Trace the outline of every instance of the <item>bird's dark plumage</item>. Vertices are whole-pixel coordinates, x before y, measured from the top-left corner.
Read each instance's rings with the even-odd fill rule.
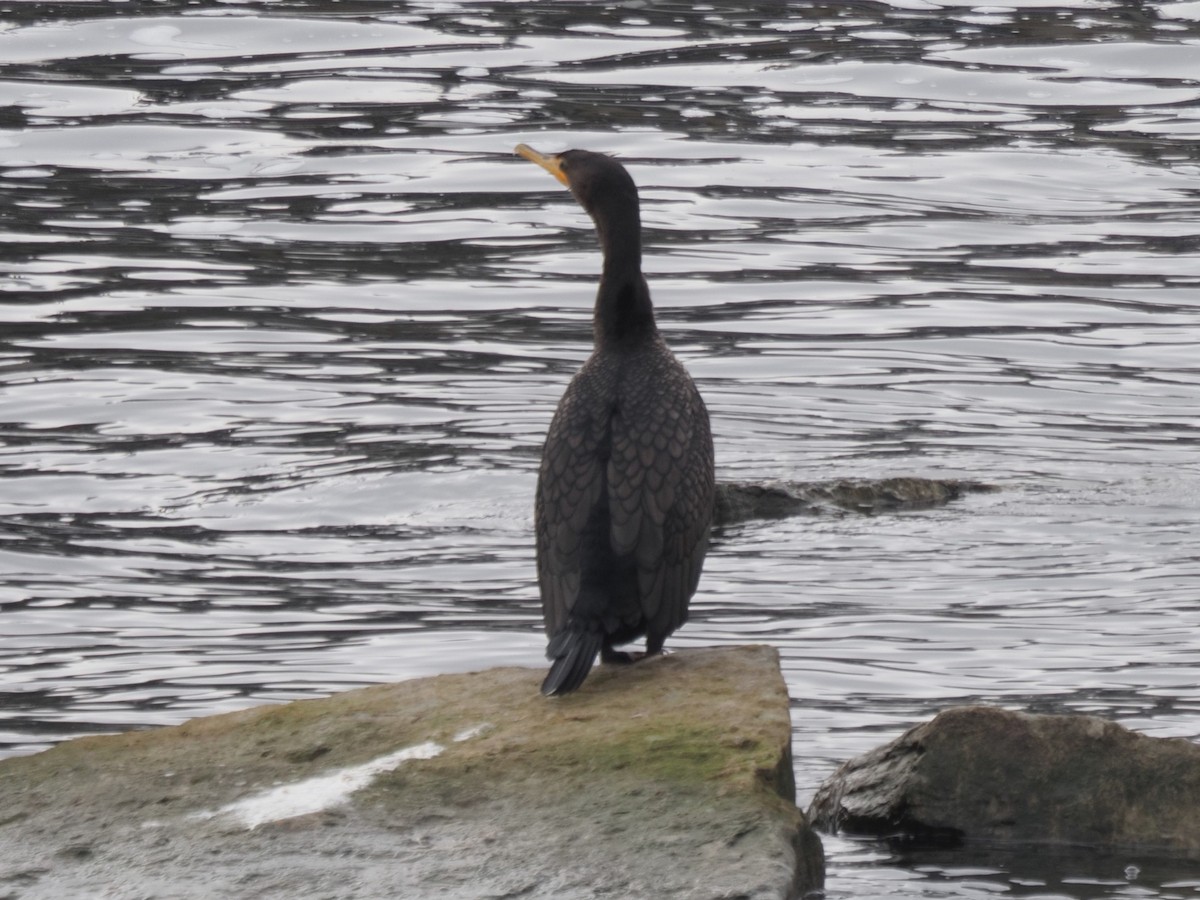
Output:
[[[564,694],[579,688],[599,652],[606,661],[628,659],[613,648],[645,635],[647,655],[659,654],[666,638],[686,620],[689,599],[696,589],[707,547],[714,502],[713,448],[707,411],[693,381],[657,333],[648,287],[642,275],[638,198],[634,183],[624,168],[609,156],[577,150],[547,157],[522,145],[517,152],[545,167],[568,187],[594,220],[605,258],[594,315],[594,352],[568,386],[551,423],[543,451],[535,507],[538,576],[552,667],[541,688],[544,694]]]

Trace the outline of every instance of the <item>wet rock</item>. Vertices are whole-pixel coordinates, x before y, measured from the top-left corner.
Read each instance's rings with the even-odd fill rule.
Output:
[[[717,524],[729,524],[759,518],[776,518],[800,514],[841,513],[849,512],[869,514],[889,511],[912,510],[936,507],[960,498],[967,493],[990,492],[998,489],[994,486],[974,481],[933,479],[913,477],[896,477],[878,480],[861,480],[847,479],[825,482],[723,482],[717,484],[715,520]]]
[[[1035,715],[984,707],[966,707],[947,710],[888,744],[848,762],[820,787],[809,809],[809,817],[822,829],[950,842],[975,841],[1137,848],[1168,853],[1200,853],[1200,747],[1186,740],[1154,738],[1132,732],[1115,723],[1089,716]]]
[[[713,898],[792,898],[821,886],[824,865],[819,840],[794,804],[788,699],[775,651],[765,646],[684,651],[633,666],[599,667],[577,693],[551,701],[538,694],[541,670],[509,668],[383,685],[334,696],[194,720],[178,727],[74,740],[39,755],[0,761],[0,892],[26,900],[86,896],[422,898]]]

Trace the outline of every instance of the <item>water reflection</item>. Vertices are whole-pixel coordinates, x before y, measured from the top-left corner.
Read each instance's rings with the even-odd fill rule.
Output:
[[[664,331],[701,384],[714,418],[720,475],[732,478],[928,475],[996,480],[1007,489],[924,514],[746,523],[721,535],[679,647],[766,640],[780,647],[792,696],[801,799],[839,763],[955,702],[1101,714],[1152,734],[1197,737],[1200,620],[1195,609],[1197,310],[1197,4],[1032,1],[977,8],[937,2],[720,4],[315,3],[225,3],[220,6],[12,4],[0,38],[0,620],[0,748],[20,753],[73,734],[178,722],[188,717],[404,677],[501,664],[541,665],[529,508],[540,438],[567,377],[585,356],[597,256],[590,225],[570,198],[510,154],[517,141],[618,151],[642,186],[649,269]],[[1187,895],[1187,873],[1144,874],[1134,885],[1102,866],[1002,859],[977,878],[951,859],[927,862],[832,839],[829,896]]]

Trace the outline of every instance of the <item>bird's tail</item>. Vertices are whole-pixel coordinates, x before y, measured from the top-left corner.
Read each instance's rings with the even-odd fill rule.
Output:
[[[570,693],[581,685],[590,671],[603,644],[603,635],[597,630],[579,628],[575,625],[570,625],[550,639],[546,657],[552,661],[551,668],[541,686],[541,693],[547,696]]]

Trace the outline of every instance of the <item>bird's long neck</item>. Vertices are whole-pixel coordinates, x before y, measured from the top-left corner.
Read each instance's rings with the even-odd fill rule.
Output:
[[[636,202],[631,211],[626,208],[620,216],[593,214],[604,257],[604,263],[594,311],[594,335],[597,346],[634,342],[653,336],[657,331],[649,290],[641,269],[640,223]]]

